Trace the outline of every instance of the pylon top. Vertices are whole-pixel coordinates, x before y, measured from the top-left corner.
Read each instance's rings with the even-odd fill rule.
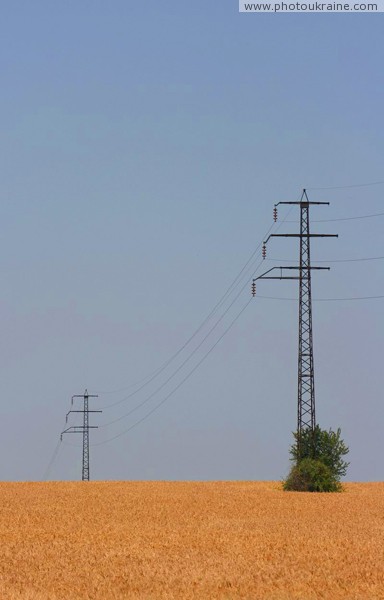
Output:
[[[327,202],[315,202],[309,201],[306,190],[304,187],[303,192],[300,201],[288,202],[278,202],[275,206],[275,207],[279,205],[280,204],[299,205],[303,206],[312,205],[328,205],[331,203]]]

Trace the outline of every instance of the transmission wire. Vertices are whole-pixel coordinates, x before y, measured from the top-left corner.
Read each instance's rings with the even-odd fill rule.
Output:
[[[252,298],[250,298],[237,315],[211,348],[209,349],[195,366],[181,381],[167,396],[140,419],[133,424],[127,429],[112,437],[106,440],[92,444],[92,446],[99,446],[114,440],[124,435],[140,424],[148,418],[164,404],[184,383],[192,375],[218,344],[221,340],[229,331],[248,306],[252,300]]]
[[[370,214],[351,217],[337,218],[331,219],[327,219],[311,220],[311,223],[338,222],[341,221],[346,221],[363,219],[379,217],[384,215],[384,211],[380,213]],[[289,220],[288,223],[298,223],[301,221],[297,220]]]
[[[119,390],[108,392],[104,392],[98,391],[99,394],[117,393],[129,387],[133,387],[144,381],[144,383],[137,389],[124,398],[105,406],[100,407],[104,409],[115,406],[127,400],[135,395],[150,383],[165,370],[168,365],[176,358],[197,335],[217,311],[220,306],[224,303],[228,296],[230,296],[233,290],[243,278],[243,274],[261,247],[263,242],[260,242],[249,258],[246,262],[241,270],[223,295],[200,325],[181,347],[160,367],[151,375],[137,382]],[[265,239],[273,228],[275,224],[274,222],[265,234],[263,239]]]
[[[156,378],[181,352],[190,342],[210,319],[225,300],[240,283],[248,271],[252,269],[254,274],[263,262],[261,261],[255,269],[254,264],[255,262],[254,257],[264,242],[260,242],[235,279],[225,293],[206,318],[200,326],[177,352],[156,372],[152,376],[148,381],[128,395],[121,399],[108,405],[101,407],[103,409],[114,407],[128,400],[139,392]],[[225,311],[199,344],[192,352],[164,383],[157,388],[147,399],[135,407],[125,416],[129,415],[148,401],[169,382],[192,357],[214,330],[231,308],[249,282],[249,278],[239,292]],[[288,217],[293,208],[291,206],[285,217],[278,224],[276,231],[278,231]],[[273,223],[263,237],[264,240],[276,224]],[[121,417],[117,419],[99,427],[103,427],[114,423],[125,417]]]
[[[234,280],[220,299],[202,323],[180,348],[177,352],[173,355],[159,368],[151,375],[149,379],[144,378],[144,383],[138,388],[123,398],[117,401],[101,407],[103,409],[114,407],[124,402],[134,396],[150,383],[165,370],[168,365],[175,359],[196,336],[204,326],[212,317],[219,308],[231,294],[233,290],[240,282],[244,277],[244,272],[253,267],[255,261],[253,259],[264,242],[260,242]],[[275,225],[274,222],[264,235],[263,239],[266,238]],[[284,218],[279,224],[277,229],[277,231],[285,220]],[[141,382],[138,382],[128,387],[132,387]],[[287,212],[286,218],[288,216],[292,209]],[[113,392],[103,392],[106,393],[117,393],[117,391]],[[104,393],[99,391],[99,395]],[[123,390],[128,388],[122,388]]]
[[[197,369],[205,359],[214,349],[238,319],[253,299],[251,297],[246,304],[232,321],[228,327],[194,367],[164,399],[143,417],[126,430],[109,439],[96,443],[90,445],[92,446],[101,445],[120,437],[138,425],[145,420],[172,396]],[[178,369],[179,370],[192,356],[222,319],[227,313],[249,283],[250,277],[248,279],[232,302],[201,343]],[[135,407],[127,414],[107,424],[99,426],[104,427],[121,420],[131,414],[138,408],[144,405],[153,395]],[[294,208],[291,207],[286,216],[279,224],[277,230],[279,229]],[[243,268],[239,275],[243,272],[245,268],[258,250],[256,250]],[[64,444],[75,447],[81,447],[76,445],[64,441]],[[255,275],[263,260],[259,264],[251,275]],[[275,224],[272,224],[265,236],[266,237]],[[176,374],[177,370],[169,379],[166,383]],[[160,388],[153,393],[157,393]],[[258,249],[262,244],[260,242]]]
[[[231,303],[202,340],[201,340],[199,344],[175,371],[169,376],[167,380],[146,398],[125,414],[107,423],[99,425],[99,428],[106,427],[122,420],[129,416],[148,402],[162,389],[167,385],[193,356],[207,339],[229,311],[242,293],[247,285],[249,284],[250,279],[249,277]],[[252,275],[255,275],[263,262],[262,259],[253,271]],[[209,354],[217,344],[216,342],[214,345],[205,356]],[[231,324],[230,328],[240,315],[240,313]],[[292,209],[291,207],[286,216],[287,218]],[[191,374],[198,368],[196,367],[189,373]],[[188,379],[189,375],[181,381],[183,382]],[[279,224],[277,231],[284,222],[284,221]],[[201,360],[197,365],[201,364]],[[181,386],[179,385],[176,389]],[[223,337],[221,336],[219,340]]]
[[[359,184],[355,184],[342,186],[320,187],[311,187],[305,188],[309,191],[314,190],[324,190],[345,189],[362,187],[366,187],[384,184],[384,181],[378,181],[376,182],[365,183]]]
[[[49,473],[57,457],[61,444],[61,440],[60,437],[55,448],[53,452],[52,456],[44,473],[42,480],[45,481],[47,480]]]
[[[200,348],[227,314],[249,283],[248,279],[246,282],[224,312],[205,336],[196,347],[170,376],[156,389],[145,399],[134,407],[127,413],[107,423],[99,425],[99,428],[106,427],[122,420],[126,418],[149,401],[171,381]],[[261,260],[256,270],[256,272],[262,263]]]

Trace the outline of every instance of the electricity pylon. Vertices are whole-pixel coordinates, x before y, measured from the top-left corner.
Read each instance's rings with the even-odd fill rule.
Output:
[[[70,413],[83,413],[83,426],[72,426],[64,430],[61,434],[61,439],[64,434],[69,433],[82,433],[83,435],[82,473],[82,481],[89,481],[90,477],[89,445],[89,430],[92,428],[97,428],[99,427],[89,425],[89,413],[101,413],[103,410],[89,410],[89,398],[95,398],[99,395],[93,395],[88,393],[87,388],[84,393],[85,394],[72,396],[71,403],[72,406],[75,398],[83,398],[83,410],[69,410],[66,416],[66,422],[68,422],[68,417]]]
[[[266,244],[271,237],[296,237],[300,239],[300,249],[299,266],[279,267],[272,268],[253,280],[252,287],[252,294],[256,296],[256,286],[255,281],[259,279],[291,279],[299,281],[299,338],[298,361],[298,392],[297,415],[297,431],[298,457],[300,457],[301,440],[303,431],[309,429],[314,431],[316,424],[315,395],[314,368],[313,346],[312,315],[311,270],[329,270],[329,267],[317,267],[311,266],[310,247],[310,237],[338,237],[338,234],[310,234],[310,228],[309,209],[310,205],[329,205],[329,202],[310,202],[304,188],[300,201],[296,202],[278,202],[274,208],[274,220],[277,221],[277,206],[281,204],[300,205],[300,233],[271,234],[264,243],[262,253],[264,259],[266,255]],[[298,270],[298,276],[283,275],[283,270]],[[276,269],[280,269],[280,276],[268,275]]]

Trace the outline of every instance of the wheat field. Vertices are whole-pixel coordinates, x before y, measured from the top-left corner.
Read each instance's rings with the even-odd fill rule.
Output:
[[[296,599],[372,600],[384,597],[384,483],[346,484],[343,494],[311,494],[283,492],[278,482],[78,482],[9,483],[0,483],[1,504],[0,519],[0,600],[70,600],[75,599],[110,600],[129,598],[158,599]]]

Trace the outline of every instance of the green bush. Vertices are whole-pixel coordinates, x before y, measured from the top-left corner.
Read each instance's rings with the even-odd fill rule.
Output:
[[[321,461],[309,458],[305,458],[297,464],[293,466],[287,478],[283,484],[284,490],[289,491],[318,492],[338,492],[342,490],[341,485],[337,478],[332,473],[331,469]]]
[[[293,433],[295,441],[290,450],[291,460],[296,464],[307,458],[318,460],[328,466],[334,476],[337,480],[346,475],[346,472],[349,465],[343,458],[349,451],[349,449],[341,438],[341,431],[340,427],[335,433],[332,429],[326,430],[322,430],[318,424],[314,429],[309,428],[302,430],[299,443],[299,437],[297,432]]]
[[[295,441],[290,450],[291,459],[294,463],[287,478],[283,483],[284,489],[288,491],[329,492],[337,492],[343,490],[339,479],[346,474],[349,463],[342,458],[348,453],[349,449],[341,438],[341,430],[339,429],[335,432],[329,429],[329,431],[323,430],[317,425],[314,429],[308,427],[300,432],[300,438],[298,432],[293,434]]]

